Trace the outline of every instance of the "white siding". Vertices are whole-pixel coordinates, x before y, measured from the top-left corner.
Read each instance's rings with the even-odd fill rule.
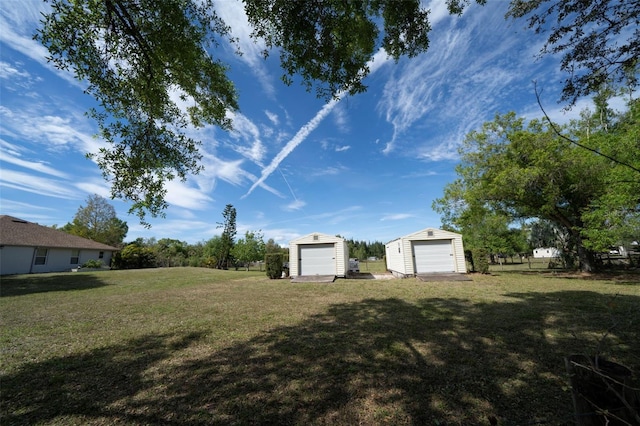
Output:
[[[47,248],[47,256],[45,264],[41,265],[34,264],[35,257],[34,254],[36,248],[32,247],[8,246],[0,248],[0,275],[15,274],[42,273],[71,271],[72,268],[76,268],[78,264],[82,264],[89,260],[101,260],[104,266],[109,266],[111,261],[112,252],[108,251],[81,249],[78,263],[71,263],[71,258],[73,249],[67,248]],[[99,258],[100,252],[103,252],[103,259]]]
[[[385,244],[385,253],[387,268],[387,270],[400,274],[403,276],[407,274],[404,262],[404,257],[403,242],[401,238]]]
[[[33,259],[34,247],[7,246],[3,246],[0,250],[0,275],[17,274],[22,274],[29,273]]]
[[[387,244],[385,248],[387,259],[387,267],[394,275],[402,277],[411,276],[417,274],[414,258],[413,243],[423,241],[440,241],[444,244],[446,242],[451,245],[447,245],[447,255],[452,252],[453,256],[453,272],[460,273],[467,273],[462,238],[460,234],[433,228],[429,228],[404,236]]]
[[[347,275],[349,254],[347,242],[342,238],[325,234],[317,233],[312,233],[294,240],[290,241],[289,248],[289,260],[290,274],[292,277],[299,276],[300,272],[305,273],[305,271],[300,269],[300,246],[306,246],[316,244],[334,244],[335,248],[335,275],[344,277]]]

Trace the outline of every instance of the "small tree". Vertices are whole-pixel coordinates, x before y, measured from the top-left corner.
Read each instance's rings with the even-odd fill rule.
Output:
[[[265,246],[261,232],[255,232],[247,231],[245,234],[245,238],[237,240],[232,250],[233,257],[244,265],[247,271],[249,270],[249,264],[252,262],[257,261],[263,258],[265,253]]]
[[[236,209],[231,204],[227,204],[223,213],[224,223],[218,223],[218,228],[224,228],[221,237],[221,242],[217,256],[217,269],[227,269],[231,258],[231,254],[234,244],[234,239],[237,232],[236,227]]]

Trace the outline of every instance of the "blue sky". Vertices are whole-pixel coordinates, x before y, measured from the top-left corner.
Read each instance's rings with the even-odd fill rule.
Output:
[[[201,139],[204,171],[185,182],[168,182],[166,218],[149,218],[150,230],[140,225],[137,216],[127,214],[130,205],[119,200],[108,200],[129,227],[126,242],[139,237],[173,238],[192,243],[207,240],[221,232],[216,226],[227,203],[237,209],[237,228],[239,237],[247,230],[258,231],[282,245],[297,237],[316,232],[368,241],[387,241],[429,227],[441,227],[440,216],[431,210],[433,200],[442,196],[444,186],[456,178],[457,148],[465,135],[496,115],[512,111],[531,119],[542,115],[535,98],[533,80],[537,81],[547,111],[557,123],[574,118],[589,103],[582,101],[567,113],[558,102],[564,77],[555,57],[535,58],[545,40],[525,28],[525,21],[504,21],[508,1],[489,1],[486,7],[473,6],[461,17],[448,17],[442,0],[430,4],[432,28],[428,53],[396,63],[379,51],[371,65],[367,93],[345,97],[336,102],[324,102],[298,84],[284,86],[276,52],[266,61],[260,56],[261,45],[251,40],[240,1],[222,0],[217,2],[220,15],[230,24],[244,54],[234,55],[232,46],[222,46],[212,53],[230,65],[230,76],[239,91],[240,110],[233,116],[234,130],[229,133],[213,127],[193,131]],[[39,0],[4,0],[0,18],[0,212],[45,225],[65,225],[93,193],[109,199],[109,188],[97,166],[84,153],[96,151],[105,143],[96,137],[96,124],[83,115],[95,102],[83,92],[84,84],[46,62],[47,51],[32,38],[46,4]]]

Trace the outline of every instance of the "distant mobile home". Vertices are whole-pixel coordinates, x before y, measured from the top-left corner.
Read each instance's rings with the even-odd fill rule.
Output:
[[[555,258],[559,257],[559,250],[556,248],[550,247],[546,247],[548,248],[538,248],[534,249],[533,253],[533,257],[536,258]]]
[[[395,276],[401,278],[430,273],[467,273],[462,238],[460,234],[433,228],[428,228],[402,237],[385,244],[387,268]]]
[[[106,266],[110,265],[113,253],[120,249],[84,238],[68,234],[62,231],[51,228],[10,216],[2,215],[0,219],[0,275],[39,273],[69,271],[90,260],[99,260]]]
[[[346,277],[348,272],[349,262],[349,255],[347,241],[343,238],[320,233],[312,233],[294,240],[290,241],[289,255],[290,275],[293,277],[299,276],[320,275],[328,275],[342,277]]]

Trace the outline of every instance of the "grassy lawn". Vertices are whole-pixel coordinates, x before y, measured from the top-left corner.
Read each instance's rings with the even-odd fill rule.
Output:
[[[509,272],[506,267],[468,282],[420,282],[416,280],[337,280],[334,284],[291,283],[287,280],[268,280],[263,272],[225,271],[191,268],[71,273],[2,277],[0,300],[1,344],[0,384],[1,398],[0,424],[96,425],[119,424],[214,425],[241,424],[331,424],[484,425],[492,415],[503,425],[545,424],[573,424],[573,407],[563,360],[568,354],[600,352],[640,373],[640,278],[630,275],[602,279],[537,271]]]

